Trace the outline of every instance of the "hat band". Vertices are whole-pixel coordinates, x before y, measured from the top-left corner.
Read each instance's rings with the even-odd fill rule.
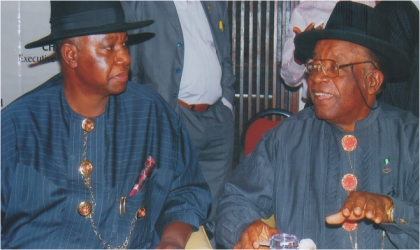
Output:
[[[100,26],[108,24],[120,23],[124,22],[124,16],[123,12],[117,10],[112,8],[106,8],[97,10],[89,11],[65,17],[60,17],[59,20],[51,20],[51,34],[59,33],[71,30],[84,28],[89,27]]]

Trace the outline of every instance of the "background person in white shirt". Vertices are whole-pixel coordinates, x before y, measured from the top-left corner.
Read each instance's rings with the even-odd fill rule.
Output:
[[[223,186],[226,177],[232,168],[234,133],[233,107],[234,99],[234,87],[235,79],[232,68],[230,35],[228,19],[227,2],[199,1],[121,1],[128,21],[151,19],[156,22],[146,29],[142,29],[143,32],[151,32],[156,35],[150,40],[129,47],[131,59],[132,80],[148,85],[162,95],[171,105],[182,118],[187,128],[197,153],[204,176],[212,192],[212,206],[208,216],[209,223],[205,225],[213,246],[216,247],[211,234],[214,234],[213,225],[218,195]]]

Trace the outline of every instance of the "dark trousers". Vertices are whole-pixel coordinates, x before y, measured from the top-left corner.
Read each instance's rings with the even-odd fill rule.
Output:
[[[206,111],[202,112],[193,111],[179,105],[175,109],[182,119],[188,131],[193,144],[195,148],[204,177],[210,187],[212,194],[212,202],[210,210],[208,214],[208,221],[213,224],[205,228],[210,231],[214,236],[214,221],[216,212],[218,196],[222,189],[228,175],[232,169],[234,138],[234,123],[232,111],[219,100]],[[210,240],[214,248],[216,247],[213,236],[209,235]]]

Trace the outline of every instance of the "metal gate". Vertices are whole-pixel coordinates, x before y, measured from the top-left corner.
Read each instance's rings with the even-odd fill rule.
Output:
[[[299,98],[299,89],[287,87],[279,75],[281,63],[281,53],[289,23],[291,11],[299,2],[297,1],[229,1],[228,6],[232,35],[232,56],[234,72],[236,77],[235,112],[235,151],[234,164],[236,165],[239,160],[239,145],[240,137],[245,123],[256,113],[262,110],[270,108],[282,108],[294,113],[298,112]]]

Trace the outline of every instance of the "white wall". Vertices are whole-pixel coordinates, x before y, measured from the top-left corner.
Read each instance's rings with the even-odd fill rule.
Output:
[[[2,101],[2,107],[6,106],[16,98],[38,86],[59,72],[59,66],[57,62],[53,62],[45,63],[34,66],[34,61],[46,61],[46,58],[54,53],[53,49],[48,47],[31,49],[25,49],[24,46],[28,43],[39,39],[50,34],[50,26],[49,22],[50,14],[50,1],[1,1],[1,89],[0,94]]]

